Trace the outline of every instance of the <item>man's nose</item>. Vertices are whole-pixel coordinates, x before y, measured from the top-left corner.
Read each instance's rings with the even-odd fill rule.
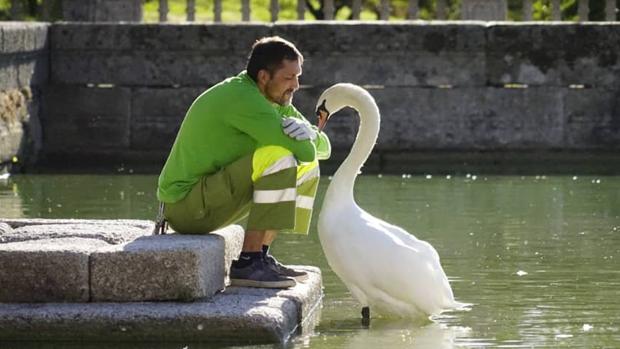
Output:
[[[295,91],[299,89],[300,85],[299,83],[299,79],[297,78],[295,78],[293,82],[293,88]]]

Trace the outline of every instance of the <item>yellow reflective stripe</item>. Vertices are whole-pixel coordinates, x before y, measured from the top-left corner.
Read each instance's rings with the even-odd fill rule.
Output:
[[[297,164],[294,156],[290,155],[283,158],[277,161],[266,169],[263,172],[260,176],[266,176],[268,175],[279,171],[297,166]]]
[[[295,161],[295,167],[296,165],[296,161],[291,151],[283,147],[271,145],[262,147],[256,149],[253,155],[252,162],[252,179],[254,182],[258,180],[259,177],[263,176],[265,171],[280,160],[289,157],[288,161],[292,160]]]
[[[320,167],[316,166],[307,171],[300,176],[299,175],[299,170],[298,173],[298,178],[296,184],[298,186],[312,178],[317,177],[319,176],[320,172],[319,168]]]
[[[309,209],[313,209],[314,197],[308,196],[299,195],[296,199],[296,207],[300,208]]]
[[[253,202],[260,204],[269,204],[282,202],[289,201],[295,201],[297,194],[296,188],[288,188],[281,190],[255,190],[253,194]]]
[[[297,168],[297,179],[301,178],[304,174],[315,169],[319,167],[319,163],[317,159],[314,161],[300,164]]]

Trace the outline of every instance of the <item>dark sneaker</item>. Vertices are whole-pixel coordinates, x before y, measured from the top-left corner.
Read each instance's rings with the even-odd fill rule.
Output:
[[[308,277],[307,272],[290,268],[280,263],[271,255],[267,255],[265,258],[265,263],[274,271],[281,275],[288,277],[294,278],[299,281],[305,281]]]
[[[242,268],[231,267],[230,276],[231,286],[267,288],[287,288],[295,286],[296,284],[295,280],[280,274],[271,269],[263,259],[257,258],[250,264]]]

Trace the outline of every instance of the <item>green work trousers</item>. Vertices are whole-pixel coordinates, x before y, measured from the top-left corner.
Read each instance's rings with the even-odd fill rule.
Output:
[[[175,203],[165,204],[164,215],[171,228],[180,233],[189,234],[205,234],[241,220],[249,215],[246,230],[272,230],[308,234],[314,200],[319,182],[319,170],[318,161],[298,164],[292,153],[284,148],[277,146],[265,146],[257,149],[254,153],[239,159],[213,174],[203,176],[183,199]]]

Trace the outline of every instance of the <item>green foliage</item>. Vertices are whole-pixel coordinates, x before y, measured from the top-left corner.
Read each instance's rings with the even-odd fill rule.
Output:
[[[270,0],[250,0],[251,12],[251,20],[265,22],[270,20]],[[222,0],[222,19],[226,22],[241,21],[241,0]],[[42,20],[42,12],[41,7],[44,0],[19,0],[26,20]],[[168,21],[173,22],[181,22],[186,20],[186,6],[187,0],[168,0],[169,4]],[[551,20],[551,0],[532,0],[533,8],[532,19],[538,21]],[[196,0],[196,22],[213,21],[213,0]],[[362,12],[360,16],[362,20],[373,20],[379,18],[381,0],[362,0]],[[437,0],[419,0],[419,7],[418,18],[425,20],[437,19]],[[562,21],[578,21],[578,0],[561,0]],[[279,0],[280,9],[279,20],[295,20],[297,16],[297,0]],[[406,19],[410,0],[390,0],[391,14],[389,19]],[[305,0],[307,9],[305,15],[306,20],[313,20],[322,19],[323,0]],[[159,22],[158,8],[160,0],[144,0],[144,22]],[[590,11],[589,20],[594,21],[601,21],[605,19],[605,0],[589,0]],[[351,19],[352,0],[334,0],[336,11],[336,19],[342,20]],[[508,0],[508,20],[519,21],[523,19],[523,0]],[[447,8],[447,18],[451,20],[460,19],[461,0],[446,0]],[[0,0],[0,20],[8,20],[10,16],[11,0]],[[60,19],[60,8],[57,0],[52,0],[52,19]],[[616,0],[618,8],[620,6],[620,0]]]
[[[532,19],[538,21],[551,20],[551,0],[533,0]],[[269,0],[251,0],[252,20],[259,21],[270,21]],[[239,21],[241,17],[240,10],[240,0],[223,0],[223,21]],[[360,16],[362,20],[373,20],[379,18],[381,0],[362,0],[362,12]],[[418,17],[423,20],[437,19],[437,0],[419,0],[419,8]],[[561,0],[562,21],[578,21],[578,0]],[[297,0],[280,0],[280,12],[279,19],[284,20],[295,20],[297,16]],[[410,0],[390,0],[391,14],[389,19],[406,19]],[[593,21],[601,21],[605,19],[605,0],[589,0],[590,12],[589,19]],[[309,20],[322,19],[323,0],[306,0],[307,8],[305,19]],[[523,20],[523,0],[508,0],[508,20],[519,21]],[[336,12],[336,19],[350,19],[352,0],[334,0]],[[183,20],[186,0],[170,0],[171,19]],[[461,0],[446,0],[447,8],[447,20],[458,20],[460,16]],[[197,13],[207,20],[212,20],[212,0],[206,1],[197,0]],[[145,11],[145,19],[153,21],[158,18],[157,12],[158,0],[146,0]],[[619,8],[620,0],[616,0]]]
[[[31,21],[43,20],[43,10],[42,8],[44,0],[19,0],[18,3],[22,16],[22,20]],[[0,21],[11,20],[11,0],[0,0]],[[60,19],[60,0],[46,0],[50,9],[50,17],[53,19]]]

